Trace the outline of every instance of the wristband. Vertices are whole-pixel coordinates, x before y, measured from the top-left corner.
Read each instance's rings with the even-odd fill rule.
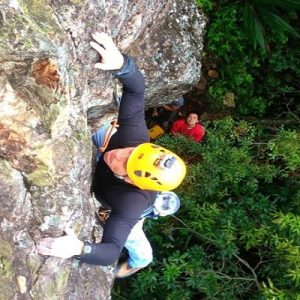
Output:
[[[135,64],[133,59],[127,55],[126,54],[122,54],[124,58],[124,62],[122,68],[118,70],[112,72],[112,74],[113,76],[118,78],[119,77],[125,76],[128,74],[133,74],[135,71]]]
[[[73,256],[77,259],[79,259],[86,256],[87,255],[89,255],[92,251],[92,244],[88,242],[84,242],[84,243],[81,254],[79,255],[77,255]]]

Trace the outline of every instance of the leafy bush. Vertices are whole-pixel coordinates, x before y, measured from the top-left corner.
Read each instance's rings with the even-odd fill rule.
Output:
[[[210,79],[207,97],[213,108],[224,109],[223,102],[227,93],[233,93],[236,106],[236,113],[243,115],[267,116],[269,115],[281,117],[285,111],[285,117],[291,117],[297,120],[300,114],[300,108],[296,100],[299,96],[299,70],[300,59],[299,24],[296,12],[300,10],[300,2],[295,0],[283,1],[278,0],[264,1],[219,1],[199,0],[195,2],[210,15],[206,39],[206,55],[204,63],[209,68],[215,68],[220,77]]]
[[[155,260],[149,267],[124,282],[122,288],[116,286],[114,290],[114,299],[225,299],[298,299],[300,292],[300,186],[299,178],[300,164],[300,144],[296,142],[296,133],[282,129],[274,136],[265,141],[265,133],[245,121],[236,121],[230,118],[207,124],[208,132],[205,143],[195,143],[183,137],[163,136],[158,143],[177,152],[188,164],[187,176],[180,188],[176,191],[182,200],[182,207],[176,216],[146,221],[146,232],[154,248]]]
[[[258,44],[261,48],[266,49],[267,47],[265,34],[267,25],[272,31],[279,33],[283,32],[287,32],[291,35],[297,38],[300,38],[299,33],[290,25],[288,20],[290,16],[286,15],[283,18],[280,13],[283,11],[294,12],[296,10],[300,10],[300,5],[299,1],[291,0],[286,1],[278,0],[246,0],[243,9],[243,17],[245,32],[255,49]]]

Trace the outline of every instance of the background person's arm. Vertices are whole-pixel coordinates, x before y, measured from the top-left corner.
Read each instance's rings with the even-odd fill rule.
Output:
[[[196,142],[200,142],[203,138],[205,134],[205,130],[203,126],[199,124],[197,124],[197,129],[194,133],[193,137]]]
[[[181,121],[179,120],[178,120],[174,122],[170,131],[172,133],[170,134],[176,135],[180,134]]]

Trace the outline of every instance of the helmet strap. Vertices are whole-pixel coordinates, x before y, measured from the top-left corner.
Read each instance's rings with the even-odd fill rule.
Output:
[[[127,174],[125,175],[119,175],[114,173],[114,176],[117,178],[126,182],[134,185],[130,178],[129,178]]]
[[[125,175],[119,175],[114,173],[114,176],[119,179],[124,180],[126,180],[124,179],[129,176]]]

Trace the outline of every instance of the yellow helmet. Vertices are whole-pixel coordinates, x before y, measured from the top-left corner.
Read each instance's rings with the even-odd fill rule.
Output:
[[[127,173],[132,182],[141,189],[157,191],[167,191],[172,190],[179,186],[186,174],[186,168],[185,164],[181,158],[172,152],[160,146],[150,143],[143,143],[135,148],[129,157],[127,164]]]

